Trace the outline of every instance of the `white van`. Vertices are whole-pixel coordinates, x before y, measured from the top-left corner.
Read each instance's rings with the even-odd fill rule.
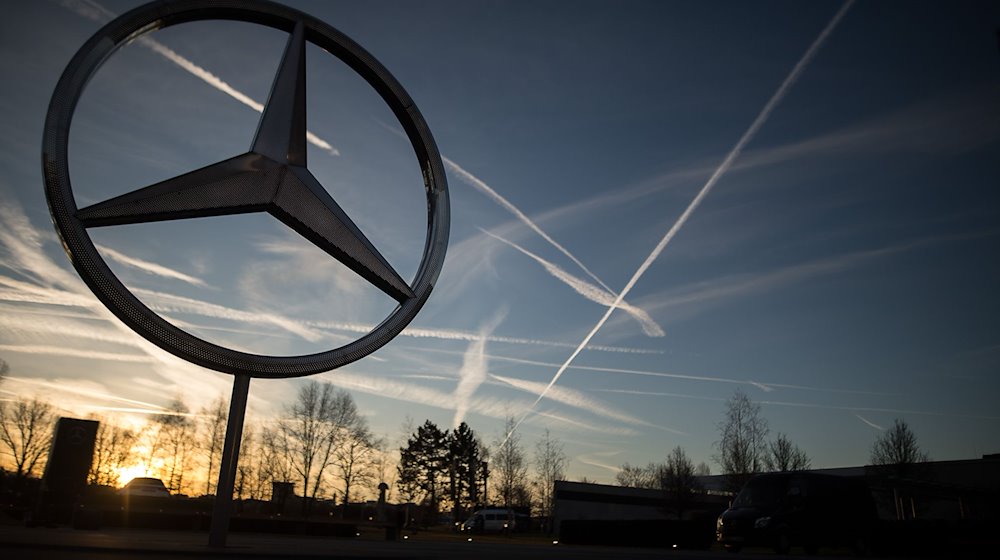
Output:
[[[472,516],[462,524],[462,531],[469,532],[499,532],[514,531],[516,524],[516,517],[514,511],[509,509],[484,509],[474,512]]]

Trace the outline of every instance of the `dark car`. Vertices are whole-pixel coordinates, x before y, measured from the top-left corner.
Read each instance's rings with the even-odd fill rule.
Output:
[[[877,518],[877,512],[869,488],[863,479],[803,472],[761,474],[749,481],[735,498],[730,508],[721,514],[717,521],[716,538],[729,552],[737,552],[744,546],[772,546],[779,554],[787,553],[791,546],[803,546],[807,553],[814,553],[820,546],[850,546],[860,553],[867,550]]]
[[[137,477],[128,482],[118,493],[124,496],[132,497],[136,496],[145,497],[169,498],[170,494],[162,481],[156,478],[141,477]]]

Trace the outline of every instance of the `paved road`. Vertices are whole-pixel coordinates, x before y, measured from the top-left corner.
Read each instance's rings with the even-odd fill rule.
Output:
[[[208,549],[206,533],[128,530],[77,531],[66,528],[27,528],[16,526],[0,527],[0,557],[33,560],[67,559],[72,560],[115,560],[125,558],[190,559],[299,559],[334,558],[341,560],[382,558],[401,559],[547,560],[558,559],[599,560],[608,559],[623,560],[672,559],[728,560],[762,558],[775,559],[780,557],[769,553],[732,555],[725,552],[553,545],[519,542],[475,541],[444,542],[437,540],[424,540],[418,535],[404,541],[391,542],[374,540],[335,539],[318,537],[230,534],[226,550]]]
[[[27,528],[16,526],[0,527],[0,557],[30,560],[60,558],[79,560],[108,560],[124,558],[191,559],[244,558],[261,560],[271,558],[293,558],[311,560],[318,558],[336,558],[340,560],[359,558],[424,559],[525,560],[561,558],[585,560],[635,560],[657,558],[690,559],[778,558],[772,554],[735,556],[711,551],[688,551],[663,549],[574,546],[491,540],[455,541],[425,540],[416,535],[404,541],[357,540],[299,536],[230,534],[225,550],[209,549],[207,533],[129,530],[76,531],[66,528]]]

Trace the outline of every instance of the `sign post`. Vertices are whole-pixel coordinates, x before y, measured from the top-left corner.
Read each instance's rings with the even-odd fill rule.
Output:
[[[448,242],[450,216],[446,178],[440,154],[425,121],[406,91],[372,55],[333,27],[305,13],[265,0],[177,0],[152,2],[129,11],[104,26],[82,46],[65,69],[53,93],[45,124],[42,155],[45,190],[52,219],[74,268],[100,301],[131,329],[159,347],[197,365],[234,375],[234,384],[209,542],[211,547],[225,547],[250,378],[292,378],[328,371],[358,360],[380,348],[401,332],[427,301],[441,271]],[[213,344],[183,331],[153,312],[129,291],[107,266],[88,234],[90,228],[250,213],[267,212],[398,302],[389,316],[363,337],[341,347],[303,356],[268,356],[241,352]],[[78,209],[70,181],[67,158],[71,117],[86,85],[100,66],[122,46],[157,29],[201,20],[232,20],[269,26],[290,35],[254,138],[247,153]],[[308,169],[306,154],[306,42],[340,59],[356,72],[382,97],[405,131],[421,169],[427,201],[427,235],[422,258],[413,282],[405,282]]]

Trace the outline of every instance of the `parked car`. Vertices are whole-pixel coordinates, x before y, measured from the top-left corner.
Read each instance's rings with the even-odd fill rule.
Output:
[[[752,478],[734,499],[730,508],[718,517],[716,527],[716,538],[729,552],[737,552],[744,546],[771,546],[780,554],[787,553],[791,546],[803,546],[807,553],[814,553],[822,546],[851,546],[859,552],[867,552],[877,519],[876,506],[864,479],[804,472],[762,474]]]
[[[170,494],[162,481],[158,478],[138,477],[128,482],[118,493],[125,496],[166,497],[170,497]]]
[[[473,515],[462,524],[462,531],[479,533],[486,532],[506,532],[516,530],[517,517],[514,511],[509,509],[490,508],[476,511]]]

